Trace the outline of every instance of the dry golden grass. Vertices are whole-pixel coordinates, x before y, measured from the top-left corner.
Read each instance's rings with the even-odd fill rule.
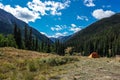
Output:
[[[79,60],[75,57],[64,57],[56,55],[45,53],[38,52],[34,51],[22,50],[9,47],[3,47],[5,48],[0,48],[0,80],[5,80],[3,79],[8,80],[6,79],[13,80],[35,80],[33,79],[38,80],[44,80],[41,78],[46,78],[46,75],[48,75],[47,79],[48,78],[54,75],[55,74],[56,74],[54,70],[52,74],[49,73],[49,71],[53,69],[53,67],[66,64],[71,62]],[[18,77],[22,76],[21,77],[21,78]],[[42,75],[44,76],[41,76]]]
[[[16,58],[21,59],[19,58],[26,59],[30,59],[43,58],[53,56],[57,56],[55,55],[54,55],[46,53],[42,53],[34,51],[24,50],[22,50],[14,48],[8,47],[3,47],[5,48],[0,48],[0,53],[2,57],[5,57],[10,59],[11,57],[11,59],[15,57]]]
[[[120,80],[120,62],[118,57],[116,58],[91,58],[79,56],[60,56],[51,54],[36,52],[35,51],[21,50],[9,47],[4,47],[6,48],[0,48],[0,80]]]

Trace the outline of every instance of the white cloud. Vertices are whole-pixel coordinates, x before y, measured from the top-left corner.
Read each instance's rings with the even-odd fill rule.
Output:
[[[47,34],[44,32],[39,32],[42,34],[50,38],[51,37],[57,38],[61,36],[65,36],[69,33],[68,32],[64,32],[62,33],[58,32],[51,36]]]
[[[44,32],[39,32],[42,34],[46,36],[49,36]]]
[[[43,32],[39,32],[42,34],[48,37],[52,37],[47,34],[48,33]]]
[[[82,29],[78,27],[72,27],[71,26],[70,31],[74,31],[74,33],[80,31]]]
[[[32,2],[28,2],[27,5],[27,7],[22,7],[18,5],[14,6],[16,7],[11,7],[11,5],[2,5],[4,4],[0,3],[0,8],[12,14],[19,19],[24,21],[28,23],[29,22],[35,22],[36,19],[40,19],[42,16],[49,15],[58,15],[58,16],[63,14],[60,12],[60,11],[68,7],[69,7],[69,5],[70,1],[68,0],[62,3],[63,2],[50,1],[46,1],[42,2],[41,0],[33,0]]]
[[[66,35],[66,32],[62,32],[64,33],[58,33],[54,34],[57,36],[55,37],[64,36]]]
[[[88,7],[94,7],[96,5],[92,2],[95,0],[84,0],[84,5]]]
[[[55,27],[51,27],[51,30],[54,31],[58,31],[62,30],[66,28],[66,25],[55,25]]]
[[[80,25],[78,28],[77,25],[73,24],[71,24],[70,31],[73,31],[74,33],[77,32],[81,30]]]
[[[116,13],[110,10],[103,11],[105,10],[102,9],[97,9],[93,11],[92,16],[96,18],[96,19],[100,19],[104,18],[109,17],[115,14]]]
[[[3,9],[4,5],[0,2],[0,8]]]
[[[40,19],[39,13],[32,11],[30,11],[27,7],[23,7],[23,8],[18,5],[14,7],[16,8],[14,8],[9,5],[3,5],[1,2],[0,4],[0,8],[12,14],[19,19],[24,21],[28,23],[29,22],[33,22],[37,19]]]
[[[69,5],[70,1],[68,0],[65,2],[64,3],[52,1],[47,1],[43,2],[39,0],[33,0],[32,2],[28,2],[28,4],[27,4],[29,8],[33,10],[34,11],[40,12],[41,15],[47,15],[48,13],[46,12],[49,12],[49,14],[54,15],[61,15],[63,14],[59,11],[64,9],[68,7],[69,7]]]
[[[62,33],[54,33],[56,34],[48,37],[52,37],[57,38],[61,36],[65,36],[69,33],[68,32],[64,32]]]
[[[77,15],[77,20],[83,20],[88,21],[89,20],[87,16],[81,16]]]
[[[57,30],[56,31],[62,30],[62,27],[58,25],[55,25],[55,27],[51,27],[51,30],[53,31]]]
[[[75,24],[71,24],[72,27],[76,27],[76,25]]]

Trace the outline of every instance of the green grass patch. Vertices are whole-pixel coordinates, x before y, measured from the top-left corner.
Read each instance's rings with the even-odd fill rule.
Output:
[[[46,64],[50,66],[58,66],[72,62],[77,61],[78,61],[80,60],[76,57],[65,56],[63,57],[58,57],[48,58],[40,59],[40,63],[42,64]]]

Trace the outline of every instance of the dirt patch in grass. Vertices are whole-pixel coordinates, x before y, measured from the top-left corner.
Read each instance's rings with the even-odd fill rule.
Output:
[[[85,57],[86,58],[81,58],[79,62],[75,62],[74,64],[67,64],[67,66],[65,67],[68,72],[67,74],[61,75],[61,79],[62,77],[63,79],[67,77],[67,79],[65,80],[119,80],[120,78],[120,62],[116,61],[115,60],[115,59],[106,58],[90,59],[89,59]],[[68,67],[69,66],[71,67]]]

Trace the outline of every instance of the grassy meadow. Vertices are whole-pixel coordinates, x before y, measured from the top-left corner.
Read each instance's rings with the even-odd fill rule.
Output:
[[[9,47],[3,47],[5,48],[0,48],[0,80],[120,80],[120,58],[97,58],[95,59],[86,57],[78,56],[61,56],[45,53],[41,53],[33,51],[23,50],[21,50]]]

